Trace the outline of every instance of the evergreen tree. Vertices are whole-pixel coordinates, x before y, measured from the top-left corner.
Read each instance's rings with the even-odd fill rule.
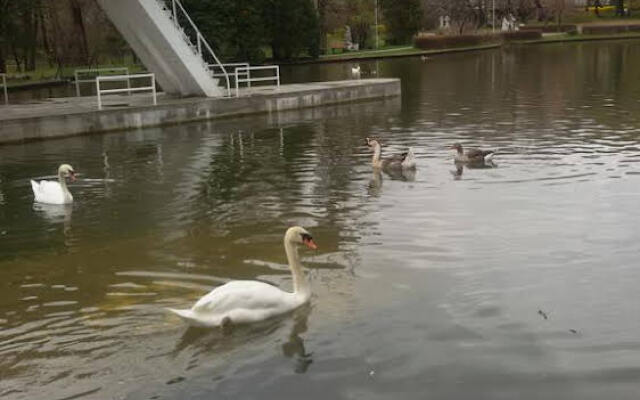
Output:
[[[264,24],[262,14],[262,7],[265,0],[183,0],[183,5],[209,43],[210,43],[223,62],[240,61],[261,62],[264,58],[263,46],[266,45]]]
[[[391,35],[391,43],[398,44],[403,44],[411,42],[413,35],[417,33],[421,27],[423,14],[422,5],[420,0],[381,0],[380,3],[389,34]]]
[[[317,57],[319,53],[320,39],[320,27],[317,13],[311,0],[264,0],[264,18],[274,59],[281,60],[287,60],[302,55],[306,52],[308,56]]]

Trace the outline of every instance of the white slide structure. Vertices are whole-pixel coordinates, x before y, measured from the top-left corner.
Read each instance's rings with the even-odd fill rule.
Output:
[[[229,95],[229,80],[225,70],[211,48],[178,0],[98,0],[99,4],[142,62],[155,76],[165,93],[181,96],[218,97]],[[224,72],[220,85],[210,69],[209,64],[218,65]]]

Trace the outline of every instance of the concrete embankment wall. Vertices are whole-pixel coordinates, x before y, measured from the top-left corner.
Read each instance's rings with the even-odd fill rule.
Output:
[[[18,110],[12,115],[0,115],[0,143],[19,142],[94,133],[133,129],[257,113],[275,113],[281,111],[397,96],[401,94],[400,80],[396,79],[373,79],[369,80],[326,82],[304,84],[284,85],[279,89],[255,89],[238,98],[203,98],[167,99],[154,106],[121,107],[100,111],[93,109],[93,99],[87,98],[68,101],[82,101],[75,110],[67,104],[66,109],[71,111],[60,112],[55,102],[44,107],[38,105],[37,109]],[[17,107],[29,108],[29,105],[22,105]]]

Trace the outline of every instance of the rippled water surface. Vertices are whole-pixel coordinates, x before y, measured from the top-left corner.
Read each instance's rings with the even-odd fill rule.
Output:
[[[10,399],[203,399],[328,398],[539,399],[637,399],[640,393],[640,295],[638,290],[640,243],[640,41],[624,41],[519,48],[435,57],[423,63],[417,57],[363,64],[363,73],[403,78],[403,98],[247,118],[0,147],[0,397]],[[188,329],[164,307],[187,307],[210,289],[231,279],[258,279],[289,289],[291,285],[281,241],[285,228],[298,223],[312,231],[320,250],[302,252],[314,295],[308,307],[261,324],[236,327],[230,331]],[[69,162],[83,175],[71,188],[76,201],[71,207],[34,206],[28,179],[53,174],[60,162]],[[369,151],[363,145],[365,136],[381,136],[386,154],[412,147],[419,161],[416,177],[372,173]],[[455,142],[498,150],[495,168],[457,170],[448,147]],[[286,68],[282,75],[290,81],[344,79],[350,63]]]

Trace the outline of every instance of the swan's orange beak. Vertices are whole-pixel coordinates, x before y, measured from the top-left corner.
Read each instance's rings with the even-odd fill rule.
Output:
[[[75,172],[70,172],[70,180],[71,182],[75,182],[76,181],[76,177]]]
[[[312,241],[314,240],[310,238],[308,239],[304,239],[303,242],[309,249],[316,250],[318,249],[318,247],[314,241]]]

